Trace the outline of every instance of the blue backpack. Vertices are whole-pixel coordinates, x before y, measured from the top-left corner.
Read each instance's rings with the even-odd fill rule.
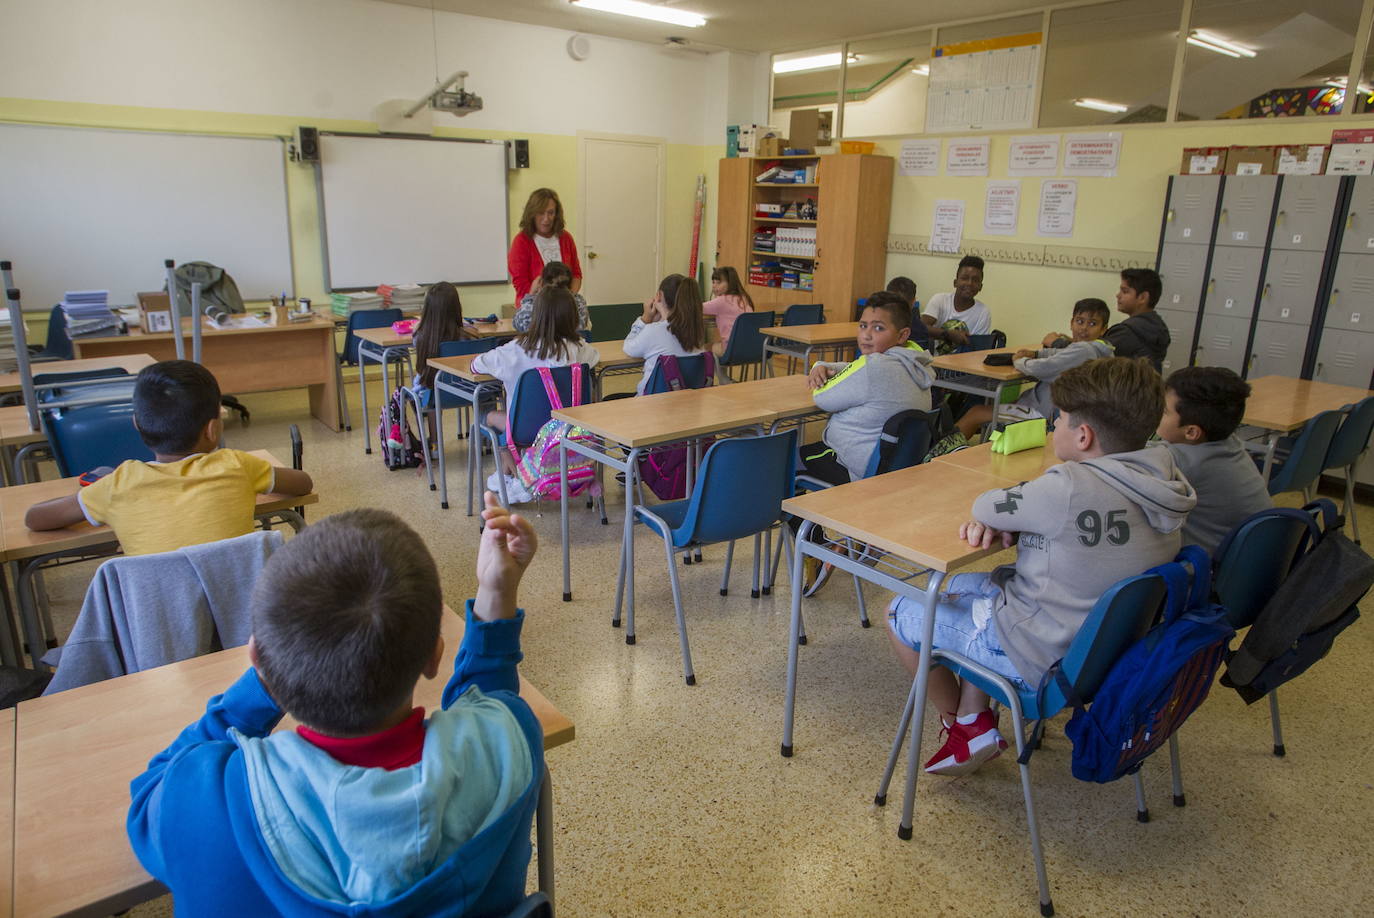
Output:
[[[1080,780],[1106,783],[1138,771],[1144,760],[1167,740],[1205,699],[1235,634],[1222,607],[1211,602],[1211,569],[1207,554],[1196,546],[1186,546],[1173,561],[1146,572],[1162,576],[1168,589],[1163,618],[1114,663],[1090,704],[1085,706],[1057,666],[1050,672],[1076,711],[1064,730],[1073,743],[1072,774]],[[1191,587],[1186,565],[1192,568]]]

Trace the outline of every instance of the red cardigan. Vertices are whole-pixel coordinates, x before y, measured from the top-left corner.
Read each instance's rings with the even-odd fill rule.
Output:
[[[528,293],[534,279],[542,270],[544,262],[532,237],[521,231],[515,236],[508,253],[508,270],[515,288],[517,303]],[[582,273],[577,253],[577,246],[570,233],[564,231],[559,236],[561,260],[570,267],[573,278],[582,278]]]

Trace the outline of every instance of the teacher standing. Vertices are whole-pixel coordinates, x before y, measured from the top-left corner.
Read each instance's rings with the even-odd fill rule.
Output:
[[[527,294],[546,263],[557,261],[567,264],[572,274],[571,291],[575,293],[581,288],[582,273],[574,239],[566,230],[563,207],[556,192],[548,188],[539,188],[530,195],[521,218],[518,232],[512,242],[508,254],[508,269],[514,285],[517,304]]]

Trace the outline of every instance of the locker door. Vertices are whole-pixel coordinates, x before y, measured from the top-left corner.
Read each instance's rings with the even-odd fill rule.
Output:
[[[1251,320],[1249,316],[1216,315],[1209,312],[1204,315],[1198,341],[1195,365],[1225,367],[1242,374]]]
[[[1365,389],[1371,388],[1371,377],[1374,373],[1374,332],[1328,331],[1323,334],[1319,347],[1313,378],[1319,381]]]
[[[1341,247],[1342,253],[1374,253],[1374,176],[1356,176],[1354,182]]]
[[[1275,220],[1272,248],[1305,251],[1324,251],[1328,244],[1336,199],[1341,180],[1339,176],[1287,176],[1283,184]]]
[[[1296,328],[1290,323],[1262,321],[1257,322],[1250,363],[1246,374],[1247,378],[1255,378],[1267,375],[1280,375],[1295,378],[1300,377],[1307,338],[1306,330]]]
[[[1160,307],[1173,309],[1197,311],[1200,306],[1205,278],[1206,259],[1208,248],[1204,245],[1166,243],[1162,247],[1159,273],[1163,284],[1163,293]]]
[[[1196,312],[1166,308],[1158,308],[1156,312],[1165,323],[1170,333],[1171,339],[1169,347],[1162,365],[1163,374],[1166,376],[1173,370],[1190,365],[1193,339],[1196,320]]]
[[[1278,180],[1278,176],[1227,176],[1215,242],[1220,245],[1264,247],[1266,241]]]
[[[1340,328],[1355,331],[1374,330],[1374,254],[1341,254],[1336,268],[1324,323],[1326,328]]]
[[[1194,176],[1173,176],[1164,231],[1164,243],[1187,243],[1207,245],[1211,237],[1221,179],[1220,175],[1198,175]]]
[[[1271,250],[1265,280],[1260,298],[1259,319],[1306,326],[1311,324],[1325,253]]]
[[[1263,253],[1261,249],[1226,246],[1217,246],[1213,251],[1210,279],[1206,297],[1206,313],[1248,317],[1252,315],[1259,286]]]

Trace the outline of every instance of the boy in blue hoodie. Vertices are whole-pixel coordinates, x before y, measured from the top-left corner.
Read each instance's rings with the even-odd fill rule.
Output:
[[[522,900],[531,851],[530,828],[543,772],[542,729],[517,692],[523,612],[516,607],[517,586],[537,547],[529,522],[502,509],[488,491],[477,564],[478,595],[466,605],[466,629],[440,709],[429,717],[412,703],[417,680],[436,677],[445,652],[439,626],[443,605],[436,566],[420,537],[395,515],[374,508],[338,514],[310,526],[274,555],[254,588],[250,668],[133,781],[127,831],[142,866],[171,890],[179,913],[199,915],[504,915]],[[287,711],[302,724],[293,731],[271,732]]]

